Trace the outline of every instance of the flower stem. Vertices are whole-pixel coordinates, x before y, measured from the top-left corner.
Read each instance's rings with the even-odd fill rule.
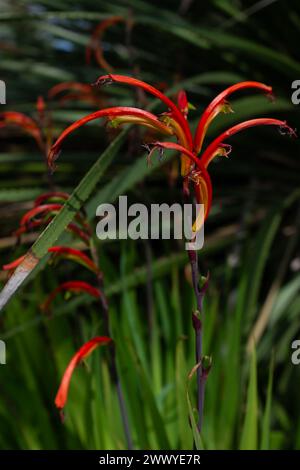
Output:
[[[197,399],[198,421],[197,425],[199,432],[201,432],[203,423],[203,410],[204,404],[205,382],[206,378],[203,370],[202,363],[202,333],[203,335],[202,322],[200,317],[202,314],[202,306],[203,294],[199,287],[198,258],[197,252],[194,250],[189,250],[188,253],[191,267],[193,288],[195,293],[197,309],[192,315],[193,326],[195,333],[195,350],[196,364],[200,364],[197,370]]]
[[[116,359],[116,351],[114,342],[112,342],[110,346],[110,359],[109,364],[110,374],[113,382],[116,387],[117,394],[123,427],[128,450],[133,450],[133,443],[130,430],[128,414],[127,411],[121,382],[120,377],[118,373]],[[97,274],[97,279],[100,290],[102,294],[100,301],[102,307],[104,324],[104,334],[111,337],[111,328],[109,314],[109,309],[107,299],[104,293],[103,286],[103,276],[100,270],[98,276]],[[99,267],[99,263],[98,254],[93,242],[91,239],[90,245],[90,249],[93,260],[95,264]]]

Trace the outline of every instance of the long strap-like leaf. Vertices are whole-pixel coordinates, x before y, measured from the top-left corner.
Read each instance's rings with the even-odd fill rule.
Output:
[[[125,130],[114,140],[102,154],[82,179],[64,206],[42,233],[27,253],[23,261],[15,271],[6,284],[0,294],[0,312],[7,303],[44,256],[46,255],[48,250],[56,241],[77,213],[85,203],[108,167],[113,160],[125,138],[127,132]]]

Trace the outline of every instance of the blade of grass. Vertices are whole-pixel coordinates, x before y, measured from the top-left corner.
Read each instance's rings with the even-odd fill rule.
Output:
[[[272,393],[273,386],[274,364],[274,355],[273,353],[271,360],[269,371],[267,394],[266,404],[263,417],[262,430],[261,443],[261,447],[260,445],[261,450],[270,450],[270,444],[271,422],[271,415]]]
[[[257,374],[256,353],[254,348],[251,356],[250,373],[247,396],[246,411],[240,444],[240,450],[257,450],[257,439],[258,417],[258,403],[257,380]]]

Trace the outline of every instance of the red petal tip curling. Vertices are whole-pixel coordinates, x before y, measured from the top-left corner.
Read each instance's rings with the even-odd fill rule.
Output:
[[[41,306],[41,309],[46,312],[48,311],[52,302],[59,293],[64,292],[71,292],[77,294],[82,293],[86,293],[91,296],[100,300],[101,294],[100,290],[89,284],[83,281],[69,281],[61,284],[52,291],[45,301]]]
[[[287,125],[286,121],[282,121],[277,119],[269,118],[257,118],[240,123],[232,127],[221,134],[206,148],[201,157],[201,162],[206,168],[211,161],[213,156],[218,148],[224,146],[224,141],[235,134],[248,128],[254,127],[262,125],[267,126],[274,126],[278,127],[281,133],[284,133],[296,137],[296,132],[291,127]]]
[[[38,215],[43,214],[47,214],[53,211],[58,211],[62,208],[62,204],[56,204],[52,203],[54,204],[43,204],[35,207],[27,212],[21,219],[20,223],[20,227],[28,225],[31,221],[33,219]],[[37,219],[40,220],[42,219]]]
[[[71,379],[75,368],[79,363],[90,355],[93,351],[93,350],[99,346],[108,344],[112,341],[111,338],[104,336],[100,337],[96,337],[85,343],[75,354],[72,358],[67,367],[62,378],[58,391],[55,398],[55,404],[58,409],[62,410],[65,406],[67,401],[69,388]]]
[[[55,169],[55,161],[58,157],[61,146],[66,137],[73,132],[87,123],[97,119],[106,118],[111,119],[123,116],[128,116],[128,122],[131,123],[131,117],[137,118],[136,121],[143,125],[148,124],[162,134],[172,135],[172,130],[166,125],[155,115],[147,111],[133,107],[112,107],[96,111],[76,121],[64,130],[51,148],[48,157],[48,165],[52,171]]]
[[[204,111],[198,123],[195,135],[194,142],[194,148],[196,153],[200,152],[202,145],[208,126],[210,123],[222,109],[222,104],[224,104],[230,95],[238,91],[245,89],[256,89],[263,92],[268,96],[272,96],[272,87],[259,82],[251,81],[243,81],[245,82],[240,82],[229,87],[224,90],[214,98]]]

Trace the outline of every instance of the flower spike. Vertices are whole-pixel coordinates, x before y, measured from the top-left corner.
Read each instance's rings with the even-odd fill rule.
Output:
[[[156,88],[140,80],[133,77],[112,74],[108,74],[99,77],[94,85],[117,83],[124,84],[142,89],[161,101],[169,109],[159,116],[138,108],[126,107],[118,107],[103,109],[89,115],[82,119],[77,121],[65,129],[52,147],[48,159],[48,164],[53,169],[55,160],[59,152],[63,140],[72,132],[89,121],[104,117],[114,127],[129,123],[142,125],[158,132],[165,136],[174,136],[178,142],[163,142],[159,141],[145,146],[149,153],[148,158],[149,163],[154,150],[158,149],[161,157],[164,149],[168,149],[180,152],[181,164],[181,173],[184,178],[183,190],[185,194],[189,195],[189,182],[193,183],[195,195],[198,203],[204,204],[204,219],[205,221],[211,208],[212,196],[212,185],[207,169],[210,162],[218,155],[227,157],[231,150],[231,146],[225,142],[229,137],[242,130],[259,125],[272,125],[277,126],[291,135],[295,135],[295,131],[288,126],[285,121],[269,118],[261,118],[249,120],[236,125],[224,132],[207,147],[201,156],[199,155],[208,125],[220,111],[227,112],[232,111],[226,99],[234,92],[245,89],[254,89],[264,92],[267,96],[272,96],[272,88],[260,82],[248,81],[238,83],[224,90],[208,105],[200,119],[193,139],[187,119],[189,104],[185,92],[181,91],[178,95],[178,105]],[[198,215],[193,225],[193,231],[197,231],[203,222]]]
[[[241,82],[229,87],[215,97],[212,101],[207,107],[203,113],[199,121],[196,131],[194,142],[194,149],[197,154],[200,152],[205,135],[208,127],[212,120],[221,112],[233,112],[229,106],[228,108],[227,98],[233,93],[240,90],[245,89],[254,88],[259,90],[263,92],[268,96],[272,96],[272,87],[266,85],[262,83],[253,81],[244,81],[246,82]]]
[[[85,343],[76,353],[72,358],[67,367],[65,371],[55,398],[55,404],[57,408],[61,410],[65,407],[67,400],[70,383],[75,367],[81,363],[85,359],[94,351],[94,349],[101,345],[107,345],[112,341],[111,338],[104,336],[100,337],[96,337]]]

